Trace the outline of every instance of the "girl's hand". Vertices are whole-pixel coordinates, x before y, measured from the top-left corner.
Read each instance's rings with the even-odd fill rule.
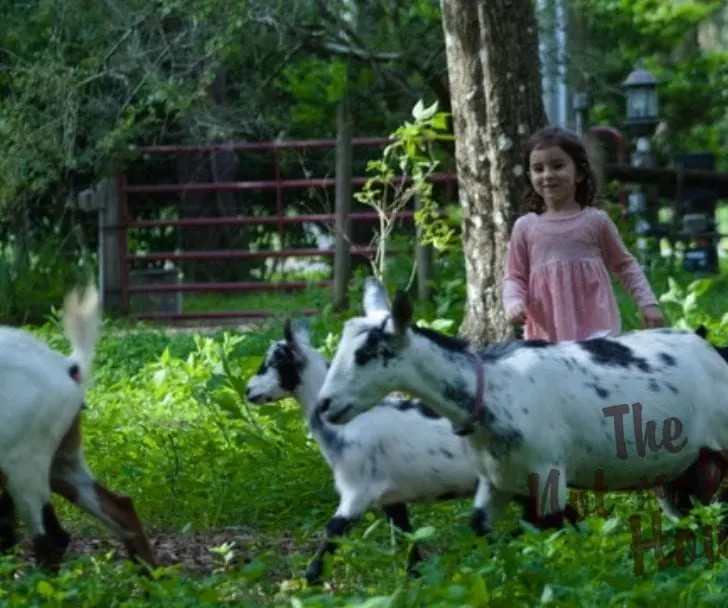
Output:
[[[664,326],[664,318],[660,310],[659,306],[655,305],[644,307],[641,312],[642,316],[642,324],[644,328],[656,328]]]
[[[519,326],[525,324],[526,320],[526,311],[522,306],[518,306],[513,309],[507,314],[507,322],[511,325],[515,326]]]

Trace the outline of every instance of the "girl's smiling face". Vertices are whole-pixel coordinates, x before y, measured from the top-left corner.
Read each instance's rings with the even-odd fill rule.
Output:
[[[529,163],[529,176],[534,190],[544,201],[548,210],[561,210],[572,206],[575,202],[575,196],[576,184],[580,179],[577,173],[574,161],[560,146],[550,146],[535,149],[531,152]]]

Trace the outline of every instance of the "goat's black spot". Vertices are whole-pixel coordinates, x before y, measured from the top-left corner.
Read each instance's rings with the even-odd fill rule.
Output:
[[[525,414],[529,414],[529,411],[531,411],[527,408],[522,408],[522,412]]]
[[[673,385],[667,382],[663,382],[664,385],[674,394],[678,394],[679,392],[677,388]]]
[[[501,458],[507,455],[512,451],[521,447],[524,442],[524,438],[521,432],[511,427],[500,428],[496,427],[492,430],[493,434],[488,450],[496,458]]]
[[[393,350],[387,345],[384,333],[380,328],[374,328],[367,331],[367,336],[364,344],[355,351],[355,361],[357,365],[362,366],[375,359],[381,358],[385,368],[396,355]]]
[[[443,390],[444,397],[449,400],[460,404],[465,407],[469,408],[472,397],[465,387],[465,385],[461,380],[455,384],[450,383],[446,383]]]
[[[440,448],[440,450],[441,454],[447,458],[452,460],[454,457],[453,453],[450,451],[444,448]]]
[[[313,433],[319,435],[321,438],[324,449],[334,458],[340,457],[343,452],[345,451],[349,444],[338,432],[323,422],[319,413],[316,410],[312,415],[309,421],[310,426]]]
[[[526,348],[543,348],[550,347],[555,345],[557,343],[541,339],[532,339],[530,340],[523,340],[521,343],[522,346]]]
[[[80,368],[78,364],[73,364],[69,367],[68,372],[69,376],[75,381],[78,383],[79,379]]]
[[[590,454],[593,453],[593,448],[591,446],[587,445],[585,447],[585,451]]]
[[[411,399],[404,399],[396,404],[396,408],[401,411],[407,411],[413,409],[415,409],[424,417],[432,419],[441,419],[442,417],[433,410],[424,404],[421,400],[417,399],[409,400]]]
[[[481,419],[486,426],[491,427],[496,424],[498,420],[495,414],[489,408],[485,407],[481,410],[482,414]]]
[[[654,378],[651,378],[648,383],[648,389],[652,392],[659,392],[660,390],[659,384],[657,382]]]
[[[662,362],[666,365],[672,367],[676,365],[676,361],[675,357],[667,353],[659,353],[659,357]]]
[[[593,388],[599,398],[606,399],[609,395],[609,391],[603,387],[598,384],[594,382],[595,383],[587,383],[587,386]]]
[[[589,340],[577,342],[582,349],[590,354],[593,361],[598,365],[609,365],[627,368],[631,367],[635,367],[641,371],[647,373],[651,372],[651,367],[645,359],[640,357],[636,357],[630,348],[613,339],[599,338]]]
[[[262,374],[270,367],[276,370],[278,374],[281,388],[292,393],[301,385],[301,373],[303,368],[303,364],[296,356],[287,344],[281,342],[274,348],[267,361],[264,362],[257,373]]]

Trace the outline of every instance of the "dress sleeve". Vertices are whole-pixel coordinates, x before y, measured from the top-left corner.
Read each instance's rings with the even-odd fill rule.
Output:
[[[503,285],[503,307],[506,314],[518,306],[526,307],[529,276],[529,268],[528,249],[526,239],[526,233],[524,227],[523,218],[519,218],[514,224],[510,239],[507,247]]]
[[[605,211],[600,214],[599,232],[601,245],[606,265],[620,280],[630,296],[640,308],[652,305],[658,305],[657,299],[641,267],[635,258],[626,247],[615,224]]]

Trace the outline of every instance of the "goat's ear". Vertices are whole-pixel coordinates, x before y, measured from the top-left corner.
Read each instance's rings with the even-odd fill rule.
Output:
[[[303,343],[309,344],[309,336],[307,324],[303,321],[298,321],[294,323],[291,319],[286,319],[284,326],[284,337],[287,344],[293,349],[298,352],[300,352],[300,345]]]
[[[374,313],[388,312],[390,309],[388,298],[385,288],[379,280],[373,277],[367,277],[364,285],[363,306],[364,314],[368,316]]]
[[[287,343],[292,346],[295,344],[295,340],[293,331],[292,322],[290,318],[286,318],[284,325],[284,338]]]
[[[404,335],[412,323],[413,309],[411,298],[407,292],[403,290],[398,290],[393,303],[392,310],[392,317],[395,334]]]

